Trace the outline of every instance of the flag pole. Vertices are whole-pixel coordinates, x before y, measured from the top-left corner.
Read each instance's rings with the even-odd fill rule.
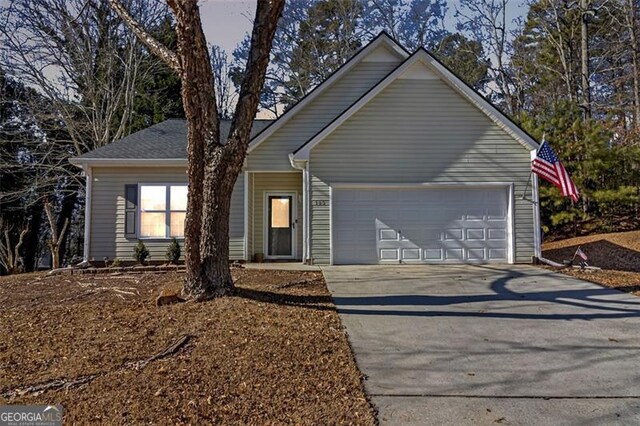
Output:
[[[577,254],[581,247],[580,244],[574,253],[573,257],[571,263],[572,261],[572,265],[573,263]]]
[[[524,190],[521,199],[524,200],[526,199],[526,193],[528,189],[532,179],[533,174],[533,170],[531,170],[531,171]],[[546,132],[543,132],[542,142],[543,140],[543,143],[546,139]]]

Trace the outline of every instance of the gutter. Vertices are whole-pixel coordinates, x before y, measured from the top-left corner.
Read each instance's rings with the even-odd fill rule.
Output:
[[[90,167],[97,166],[120,167],[129,167],[133,166],[140,167],[176,166],[183,167],[187,167],[187,160],[179,158],[167,159],[129,159],[131,158],[124,159],[110,158],[106,159],[96,158],[89,158],[75,157],[68,160],[72,164],[84,168],[88,166]]]

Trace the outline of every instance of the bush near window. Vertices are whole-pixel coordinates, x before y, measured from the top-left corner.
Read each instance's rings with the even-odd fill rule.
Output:
[[[171,241],[167,249],[166,254],[166,259],[172,264],[178,264],[181,255],[181,251],[180,246],[175,236]]]
[[[134,248],[134,258],[139,264],[144,265],[146,264],[146,259],[150,256],[150,252],[149,251],[141,240],[140,241],[139,239],[137,244]]]

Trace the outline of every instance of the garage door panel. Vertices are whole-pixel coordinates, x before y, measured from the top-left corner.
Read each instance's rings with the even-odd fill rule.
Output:
[[[507,236],[507,234],[506,229],[502,228],[495,228],[491,227],[493,228],[487,228],[488,238],[488,240],[498,240],[502,241],[506,240]]]
[[[467,251],[467,257],[466,255],[467,260],[472,261],[482,261],[486,259],[486,253],[484,248],[468,248]]]
[[[463,249],[461,248],[447,248],[449,249],[445,249],[445,260],[452,261],[460,261],[464,259],[463,254]]]
[[[461,189],[334,189],[332,203],[333,251],[335,263],[441,262],[446,263],[507,261],[507,189],[466,188]]]
[[[466,234],[465,239],[468,241],[480,240],[483,241],[485,240],[485,229],[483,228],[469,228],[465,230]]]

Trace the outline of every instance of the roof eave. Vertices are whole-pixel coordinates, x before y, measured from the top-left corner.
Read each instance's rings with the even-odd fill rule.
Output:
[[[89,158],[75,157],[68,160],[70,163],[82,168],[99,166],[112,167],[164,167],[171,166],[182,167],[187,165],[187,160],[182,158],[158,159],[150,159],[98,158]]]

